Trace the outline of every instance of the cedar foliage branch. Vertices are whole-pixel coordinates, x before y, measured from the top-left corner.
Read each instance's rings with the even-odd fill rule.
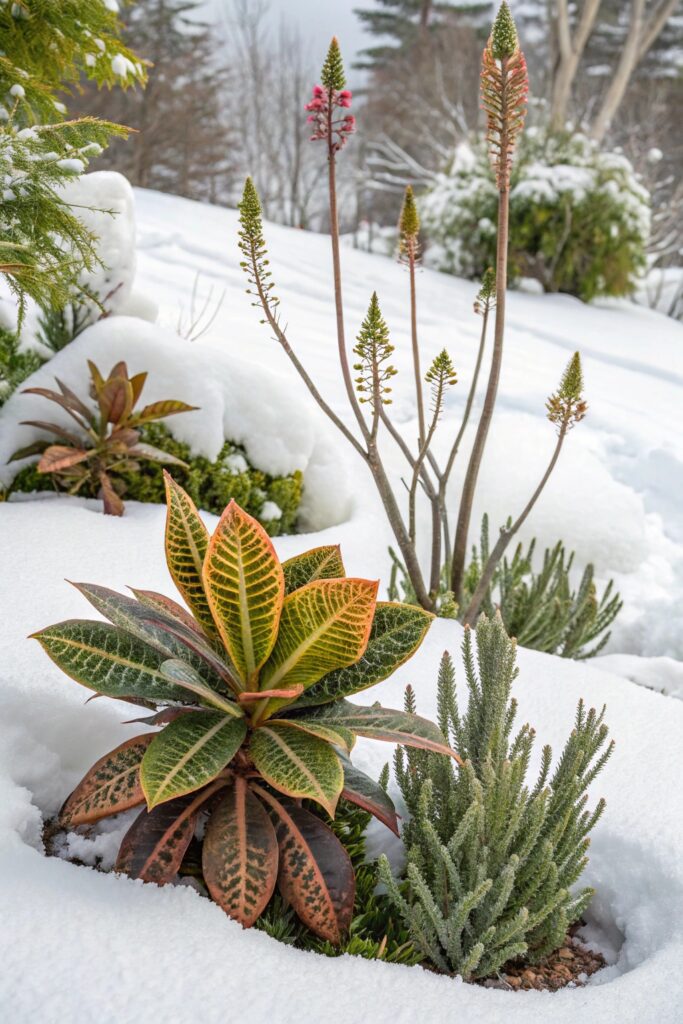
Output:
[[[527,724],[513,734],[517,703],[510,695],[515,675],[515,641],[509,639],[499,618],[481,617],[476,630],[476,651],[471,630],[465,632],[463,655],[469,700],[464,713],[457,702],[453,662],[445,653],[438,679],[438,722],[464,756],[464,766],[454,772],[443,757],[397,749],[394,772],[411,816],[402,833],[409,851],[405,882],[396,882],[386,858],[380,858],[380,876],[415,947],[439,970],[469,979],[491,976],[510,958],[523,956],[533,963],[563,943],[568,927],[582,915],[594,892],[589,888],[574,889],[587,863],[589,834],[605,810],[604,800],[588,808],[588,789],[613,752],[603,714],[578,703],[574,727],[553,772],[551,747],[543,747],[539,775],[533,787],[526,780],[536,732]],[[409,687],[405,707],[415,711],[415,696]]]
[[[424,376],[421,364],[417,317],[416,272],[420,259],[419,215],[411,186],[406,189],[399,221],[399,258],[408,267],[412,354],[418,418],[418,436],[413,446],[407,442],[392,420],[389,381],[397,372],[389,361],[393,348],[377,295],[374,291],[354,349],[358,362],[350,364],[345,337],[335,164],[353,126],[348,116],[336,120],[336,110],[350,107],[351,95],[346,88],[338,41],[333,39],[311,102],[305,106],[315,127],[312,140],[326,142],[338,356],[346,393],[355,423],[352,428],[333,411],[298,358],[281,323],[270,270],[258,196],[253,180],[247,179],[240,208],[240,246],[253,300],[317,403],[367,465],[377,488],[415,599],[426,611],[442,610],[461,595],[467,537],[477,479],[495,403],[502,361],[507,273],[509,175],[515,143],[523,127],[527,93],[527,70],[508,5],[502,4],[483,58],[482,93],[488,121],[488,137],[500,198],[497,269],[486,272],[474,309],[482,318],[480,345],[464,415],[442,468],[433,453],[434,434],[444,418],[447,391],[458,379],[447,351],[440,352]],[[455,538],[452,533],[448,507],[448,484],[472,410],[484,356],[489,321],[495,314],[495,337],[485,400],[460,502]],[[389,480],[381,443],[386,440],[398,446],[409,467],[406,479],[407,509]],[[426,500],[431,511],[431,548],[429,572],[425,574],[418,558],[418,500]],[[431,392],[431,410],[425,401],[425,387]],[[449,582],[444,595],[443,565]]]
[[[82,75],[102,86],[145,84],[145,65],[119,41],[122,25],[113,5],[102,0],[64,0],[58,3],[41,0],[18,0],[0,5],[0,177],[4,185],[0,197],[0,270],[19,302],[18,320],[21,327],[27,296],[46,309],[63,306],[82,289],[78,276],[100,264],[94,239],[59,195],[59,186],[84,172],[90,158],[99,155],[113,135],[126,136],[127,128],[93,118],[64,121],[65,107],[58,95],[71,95]]]

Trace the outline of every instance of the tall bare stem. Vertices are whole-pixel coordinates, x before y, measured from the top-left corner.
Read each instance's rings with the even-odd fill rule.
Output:
[[[509,230],[509,196],[512,159],[516,138],[523,128],[528,86],[526,63],[518,44],[516,29],[507,3],[503,3],[494,24],[492,34],[484,51],[482,73],[482,97],[487,116],[487,132],[499,195],[496,277],[496,314],[492,360],[484,403],[469,461],[459,507],[451,570],[451,588],[457,601],[461,601],[469,529],[478,476],[495,407],[501,370],[505,329],[505,316]]]

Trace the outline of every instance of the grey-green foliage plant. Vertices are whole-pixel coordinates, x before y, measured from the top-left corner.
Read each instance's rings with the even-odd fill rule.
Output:
[[[409,853],[404,884],[395,881],[386,858],[380,859],[380,876],[415,946],[440,971],[470,979],[490,976],[512,957],[523,957],[533,963],[563,943],[568,927],[582,915],[594,892],[589,888],[574,889],[586,865],[590,833],[606,806],[602,798],[592,810],[588,806],[588,788],[613,752],[603,715],[579,702],[574,728],[551,775],[552,750],[543,747],[540,773],[533,787],[526,780],[536,732],[527,724],[512,734],[518,704],[509,694],[517,672],[515,666],[516,644],[508,638],[500,618],[480,618],[476,631],[476,653],[471,629],[466,631],[463,652],[469,702],[464,712],[457,703],[453,663],[447,653],[441,663],[438,686],[439,725],[464,757],[463,767],[453,770],[444,758],[397,749],[395,773],[411,817],[402,832]],[[406,709],[415,707],[411,689],[406,696]]]
[[[497,566],[482,606],[483,611],[490,616],[498,609],[507,632],[522,646],[575,659],[585,659],[596,656],[606,645],[610,637],[609,628],[624,605],[611,579],[600,597],[597,591],[592,563],[586,566],[576,589],[571,586],[571,574],[575,553],[568,554],[561,541],[544,551],[542,566],[536,571],[533,566],[536,542],[534,538],[526,549],[519,543],[510,561],[504,558]],[[480,548],[474,547],[464,586],[465,604],[476,588],[481,572],[489,557],[489,523],[486,514],[482,521]]]

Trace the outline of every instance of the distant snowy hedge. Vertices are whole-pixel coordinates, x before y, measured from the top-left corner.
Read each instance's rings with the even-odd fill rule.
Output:
[[[640,184],[630,163],[621,153],[600,150],[594,142],[579,134],[551,135],[531,128],[525,135],[513,170],[511,196],[511,241],[510,262],[512,278],[535,277],[547,292],[567,292],[588,300],[601,295],[630,295],[645,264],[645,252],[650,230],[650,196]],[[482,143],[462,143],[456,150],[450,165],[423,200],[422,213],[429,244],[426,261],[435,268],[476,279],[495,262],[497,193],[490,171],[487,145]]]

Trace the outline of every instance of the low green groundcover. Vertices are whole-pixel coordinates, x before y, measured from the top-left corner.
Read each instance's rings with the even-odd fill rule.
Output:
[[[191,453],[189,446],[176,440],[162,424],[151,424],[144,429],[143,440],[181,459],[188,464],[189,469],[173,466],[173,477],[190,495],[199,508],[220,515],[232,498],[248,513],[261,521],[271,536],[295,532],[297,515],[302,493],[302,475],[300,471],[284,476],[271,476],[251,466],[242,447],[227,440],[215,461]],[[162,465],[141,462],[135,472],[126,471],[118,474],[125,482],[125,500],[164,504],[165,500]],[[38,472],[34,464],[21,470],[11,485],[10,492],[31,492],[51,489],[54,485],[49,476]],[[81,494],[86,497],[97,497],[82,489]]]

